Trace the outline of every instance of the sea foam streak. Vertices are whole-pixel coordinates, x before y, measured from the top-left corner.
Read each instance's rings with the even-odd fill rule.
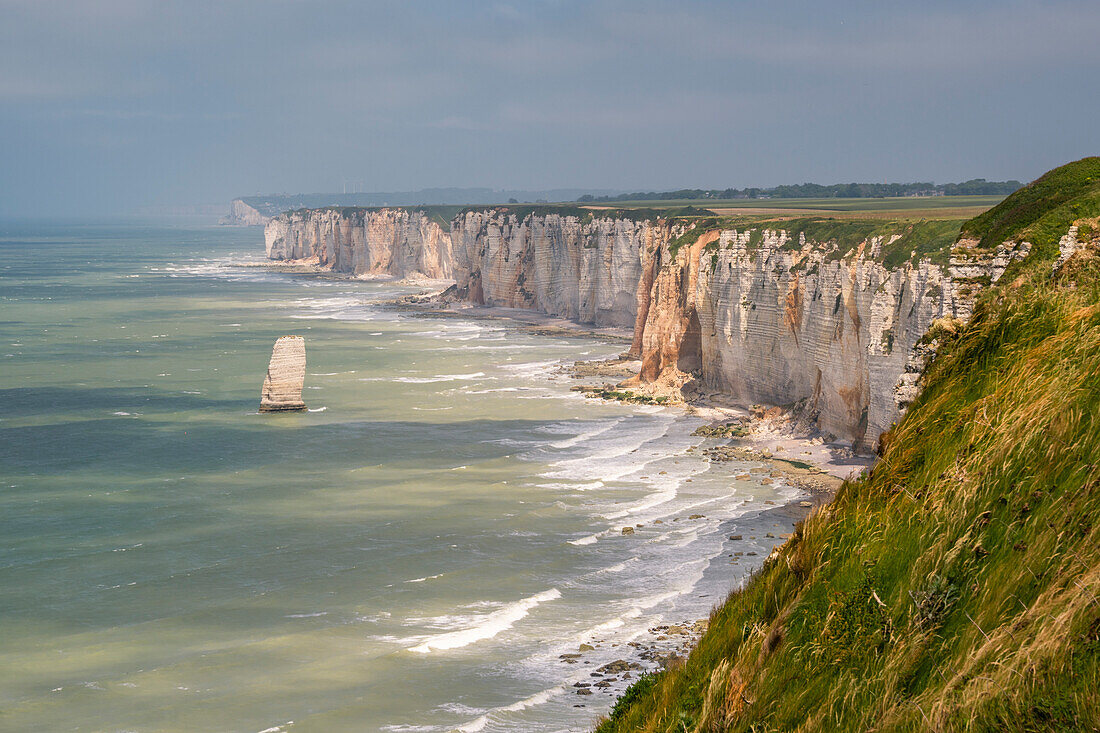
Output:
[[[486,375],[482,372],[474,372],[476,373],[461,374],[437,375],[433,377],[397,377],[393,381],[406,383],[421,384],[451,381],[468,380],[477,379]]]
[[[436,636],[408,649],[418,653],[428,653],[434,650],[443,650],[459,648],[492,637],[509,628],[517,621],[523,618],[535,607],[543,602],[561,598],[559,589],[554,588],[513,603],[497,611],[487,615],[480,623],[472,627]]]
[[[490,716],[495,713],[508,712],[518,712],[528,708],[546,703],[551,697],[564,691],[564,685],[544,690],[529,697],[512,704],[496,708],[476,719],[455,729],[464,733],[475,733],[482,730],[490,721]]]

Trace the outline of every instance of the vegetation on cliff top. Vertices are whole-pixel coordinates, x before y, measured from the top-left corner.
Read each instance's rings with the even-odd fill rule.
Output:
[[[840,259],[849,255],[861,244],[874,237],[885,237],[879,258],[887,268],[895,268],[911,262],[927,259],[942,267],[948,266],[951,249],[959,233],[959,222],[947,220],[905,222],[892,222],[876,220],[847,220],[807,218],[776,222],[771,226],[786,230],[794,242],[799,241],[799,235],[804,234],[807,240],[836,246],[831,258]],[[899,236],[894,242],[888,240],[895,235]]]
[[[596,219],[622,219],[636,222],[690,218],[714,215],[709,210],[688,206],[656,208],[597,208],[563,204],[512,204],[504,206],[481,207],[475,206],[465,207],[462,212],[480,212],[488,210],[498,211],[514,217],[521,222],[532,216],[543,216],[554,215],[575,217],[586,223]]]
[[[900,424],[883,438],[883,456],[868,477],[845,483],[832,503],[812,514],[742,591],[737,591],[713,614],[708,631],[685,663],[658,675],[598,726],[600,733],[627,731],[955,730],[1075,730],[1100,728],[1100,377],[1100,260],[1095,239],[1052,275],[1051,232],[1026,261],[982,295],[966,327],[938,329],[942,346],[924,376],[925,388]],[[1091,216],[1094,187],[1080,186],[1074,194],[1050,189],[1051,174],[966,227],[967,232],[1018,232],[1057,216],[1061,227]],[[1046,202],[1019,215],[1029,201]]]
[[[946,268],[949,262],[950,253],[959,233],[960,222],[947,220],[894,221],[810,217],[782,219],[743,216],[739,217],[713,217],[693,220],[691,228],[669,242],[668,251],[674,258],[681,247],[693,245],[707,230],[732,229],[749,233],[748,249],[754,250],[763,243],[765,230],[782,231],[787,233],[786,249],[798,249],[801,235],[810,243],[831,248],[826,259],[837,260],[849,256],[862,244],[874,237],[883,237],[884,241],[878,258],[886,267],[897,268],[907,263],[927,260]],[[713,251],[717,251],[717,244],[707,246]]]
[[[334,211],[345,217],[363,217],[366,213],[388,210],[403,210],[423,213],[446,230],[450,229],[455,218],[465,214],[491,211],[514,217],[520,223],[532,216],[548,216],[553,215],[579,218],[584,224],[597,219],[623,219],[637,222],[662,220],[691,219],[714,216],[713,212],[691,206],[680,206],[660,208],[603,208],[585,207],[568,204],[509,204],[472,206],[454,205],[412,206],[330,206],[292,210],[284,213],[302,215],[318,211]]]

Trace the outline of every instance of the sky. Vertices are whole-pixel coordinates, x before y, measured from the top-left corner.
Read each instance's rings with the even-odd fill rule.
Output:
[[[240,194],[339,191],[348,180],[367,192],[455,186],[531,189],[566,187],[631,190],[765,186],[799,182],[1030,180],[1054,166],[1100,151],[1100,2],[1094,0],[862,2],[786,1],[529,0],[525,2],[282,0],[0,0],[0,215],[86,215],[227,202]]]

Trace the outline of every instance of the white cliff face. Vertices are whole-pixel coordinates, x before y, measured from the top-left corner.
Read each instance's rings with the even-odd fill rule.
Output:
[[[928,348],[917,343],[937,318],[969,318],[977,291],[1001,275],[1012,260],[1026,255],[1030,245],[1008,243],[994,252],[969,252],[961,241],[949,269],[924,261],[887,269],[880,256],[899,236],[872,236],[842,258],[834,245],[792,238],[784,230],[711,230],[672,255],[667,245],[685,229],[682,223],[546,213],[519,217],[505,209],[465,212],[452,220],[449,233],[423,211],[396,209],[324,209],[277,216],[264,231],[270,259],[307,262],[350,274],[422,275],[456,280],[460,295],[473,303],[529,309],[586,323],[634,329],[633,352],[643,360],[639,383],[674,382],[681,372],[693,372],[705,390],[724,393],[745,404],[796,405],[825,432],[862,447],[871,447],[915,397]]]
[[[498,211],[468,212],[453,221],[451,235],[458,285],[472,303],[530,309],[598,326],[635,327],[643,265],[648,253],[663,239],[663,228],[654,222],[604,218],[589,219],[559,215],[529,216],[520,221],[515,215]]]
[[[867,447],[898,418],[914,394],[898,387],[912,371],[914,347],[935,319],[955,313],[955,292],[944,270],[927,262],[890,270],[871,257],[883,243],[874,237],[845,259],[831,259],[825,247],[805,242],[793,243],[783,231],[767,231],[757,248],[749,249],[749,232],[723,231],[715,251],[701,253],[694,301],[699,315],[701,375],[705,386],[743,401],[785,405],[801,402],[823,431]]]
[[[421,276],[436,279],[449,279],[453,277],[450,237],[439,224],[422,211],[399,209],[366,210],[362,209],[322,209],[288,213],[273,218],[264,231],[268,259],[307,263],[354,275],[385,275],[401,278]]]
[[[229,214],[221,219],[220,223],[225,225],[244,226],[260,226],[265,225],[270,221],[270,217],[266,216],[256,209],[239,199],[231,201]]]

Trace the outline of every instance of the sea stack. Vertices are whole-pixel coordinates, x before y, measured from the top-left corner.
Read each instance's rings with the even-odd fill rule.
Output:
[[[302,394],[306,365],[304,337],[295,335],[287,335],[279,338],[275,343],[263,386],[260,407],[260,412],[299,411],[305,410],[306,406],[302,399]]]

